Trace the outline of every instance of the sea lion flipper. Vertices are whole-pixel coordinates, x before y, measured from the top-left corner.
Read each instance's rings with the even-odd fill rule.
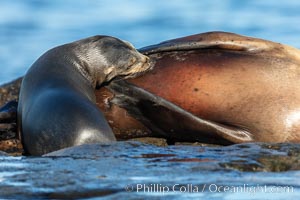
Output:
[[[254,142],[254,139],[252,134],[248,131],[242,128],[233,126],[226,125],[215,122],[207,121],[207,123],[214,128],[215,128],[216,132],[216,134],[227,140],[228,140],[234,143],[241,143],[250,142]],[[206,121],[205,119],[204,121]]]
[[[158,44],[149,46],[140,49],[138,50],[146,55],[160,52],[173,51],[193,50],[198,49],[217,49],[232,50],[241,51],[256,52],[272,48],[278,45],[278,43],[271,42],[266,40],[249,37],[244,36],[232,33],[224,32],[208,32],[206,33],[198,34],[194,35],[166,41]]]
[[[108,87],[116,94],[113,103],[124,108],[137,119],[138,119],[155,133],[160,134],[166,137],[192,141],[198,141],[208,143],[226,144],[248,142],[254,141],[250,132],[239,128],[235,126],[230,126],[202,119],[192,114],[170,102],[147,91],[124,81],[112,82]]]

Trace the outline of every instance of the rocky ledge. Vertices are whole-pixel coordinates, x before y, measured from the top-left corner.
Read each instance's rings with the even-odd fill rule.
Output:
[[[95,144],[78,146],[51,153],[41,157],[16,157],[0,154],[0,198],[31,199],[77,199],[105,197],[109,199],[148,199],[159,198],[170,199],[187,197],[185,198],[230,199],[278,199],[295,198],[300,195],[300,184],[297,177],[300,177],[300,145],[284,144],[266,144],[262,143],[233,145],[225,147],[210,147],[186,145],[176,145],[161,147],[134,141],[128,141],[109,144]]]

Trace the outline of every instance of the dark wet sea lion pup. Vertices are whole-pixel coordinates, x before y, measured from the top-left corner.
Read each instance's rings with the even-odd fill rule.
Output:
[[[115,141],[115,137],[112,131],[103,115],[96,105],[94,89],[118,76],[125,78],[133,77],[149,69],[150,68],[149,59],[135,50],[131,44],[112,37],[104,36],[95,36],[68,44],[60,46],[50,50],[43,55],[34,63],[25,76],[21,85],[18,109],[18,126],[26,152],[32,155],[39,155],[67,147],[88,143]]]
[[[176,140],[184,140],[223,144],[250,142],[300,142],[300,50],[288,46],[264,40],[223,32],[209,32],[168,41],[138,50],[147,55],[155,62],[154,69],[140,77],[126,81],[114,81],[108,87],[114,95],[111,101],[114,105],[111,110],[105,110],[105,116],[112,122],[111,127],[115,130],[126,133],[131,132],[135,133],[139,131],[145,135],[157,133],[164,137],[170,137]],[[103,101],[100,93],[108,92],[103,89],[96,91],[98,103]],[[119,117],[125,112],[131,113],[132,118]],[[138,118],[139,122],[133,120]]]

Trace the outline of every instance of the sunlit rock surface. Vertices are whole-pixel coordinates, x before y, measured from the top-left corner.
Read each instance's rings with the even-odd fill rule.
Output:
[[[299,161],[300,153],[300,145],[290,144],[242,144],[224,147],[210,147],[179,145],[160,147],[143,143],[130,141],[132,142],[118,142],[110,144],[96,144],[86,145],[65,149],[40,157],[11,157],[0,153],[0,198],[30,199],[39,198],[65,199],[105,197],[109,199],[130,199],[135,198],[145,199],[149,198],[178,199],[194,197],[212,199],[293,199],[300,195],[300,165]]]

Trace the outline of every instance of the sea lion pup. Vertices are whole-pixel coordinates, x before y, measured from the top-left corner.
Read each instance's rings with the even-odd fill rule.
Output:
[[[96,105],[94,90],[105,83],[110,81],[116,77],[128,78],[136,76],[151,68],[149,59],[135,50],[131,44],[109,36],[95,36],[53,48],[40,57],[31,67],[23,79],[20,91],[20,95],[18,109],[18,131],[21,136],[26,153],[33,155],[40,155],[67,147],[88,143],[107,142],[116,141],[115,137],[112,131],[103,115]]]

